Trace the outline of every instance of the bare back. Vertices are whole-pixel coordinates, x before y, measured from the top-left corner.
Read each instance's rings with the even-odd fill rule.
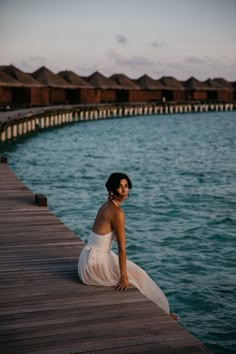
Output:
[[[107,201],[99,209],[94,222],[92,229],[92,231],[100,235],[105,235],[112,231],[113,231],[113,221],[116,214],[121,212],[124,213],[115,205],[109,201]]]

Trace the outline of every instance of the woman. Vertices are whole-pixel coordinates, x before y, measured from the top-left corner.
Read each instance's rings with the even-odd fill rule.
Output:
[[[128,196],[128,191],[132,188],[132,184],[128,176],[123,173],[112,173],[106,183],[106,187],[109,194],[108,200],[102,205],[98,212],[93,225],[92,230],[87,243],[83,249],[80,256],[78,266],[78,272],[82,282],[88,285],[92,285],[115,286],[115,290],[127,290],[129,283],[138,288],[141,292],[160,307],[174,319],[179,319],[174,315],[169,313],[169,306],[168,301],[162,291],[148,275],[138,266],[134,263],[126,259],[125,215],[120,207],[122,203]],[[116,239],[118,244],[118,256],[110,250],[114,239]]]

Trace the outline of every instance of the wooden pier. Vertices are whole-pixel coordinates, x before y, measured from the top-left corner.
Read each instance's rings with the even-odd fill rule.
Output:
[[[34,194],[26,186],[22,184],[8,166],[3,158],[0,167],[0,272],[1,276],[0,287],[0,354],[25,354],[30,353],[41,354],[98,353],[114,354],[119,353],[125,354],[132,353],[177,353],[182,354],[211,353],[208,349],[196,338],[189,333],[144,296],[136,288],[130,288],[125,292],[120,292],[108,287],[85,286],[79,280],[77,274],[77,263],[79,255],[84,243],[70,230],[46,207],[36,205]]]
[[[217,111],[233,111],[236,107],[236,101],[225,103],[198,103],[196,102],[174,103],[169,102],[164,104],[163,103],[123,104],[116,105],[112,104],[84,105],[71,105],[53,106],[39,107],[2,112],[0,112],[0,143],[26,135],[31,132],[38,131],[67,124],[77,123],[83,121],[137,116],[150,115],[175,114]]]

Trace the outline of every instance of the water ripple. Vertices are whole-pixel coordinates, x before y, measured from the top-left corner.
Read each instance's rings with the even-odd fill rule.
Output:
[[[235,272],[236,186],[236,112],[214,112],[207,114],[185,114],[115,119],[70,125],[57,129],[34,134],[30,137],[1,147],[9,158],[10,164],[18,176],[35,192],[47,194],[50,209],[83,239],[87,240],[98,206],[107,198],[104,184],[110,172],[123,171],[128,173],[133,181],[134,186],[124,207],[126,213],[127,251],[128,257],[144,268],[162,288],[168,297],[172,311],[179,315],[184,326],[208,345],[216,353],[233,353],[235,347],[236,309],[235,291],[236,283]]]

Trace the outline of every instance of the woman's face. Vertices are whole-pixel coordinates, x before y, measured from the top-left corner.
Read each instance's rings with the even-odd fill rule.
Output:
[[[120,182],[119,187],[118,185],[117,191],[119,195],[119,197],[123,200],[125,200],[127,198],[129,190],[128,183],[129,182],[125,179],[121,179]]]

